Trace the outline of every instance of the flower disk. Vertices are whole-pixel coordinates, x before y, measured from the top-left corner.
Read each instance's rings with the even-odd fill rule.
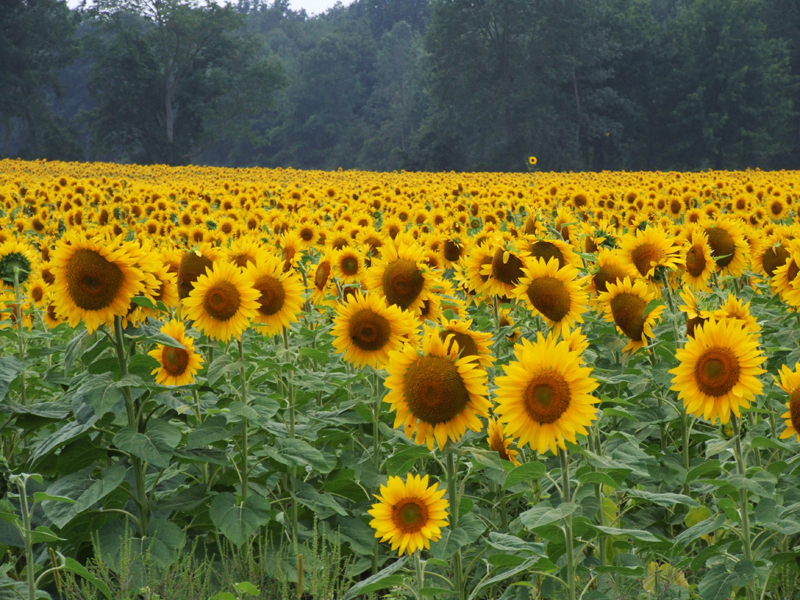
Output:
[[[718,416],[723,425],[729,422],[731,413],[740,416],[740,408],[747,408],[751,400],[762,391],[762,385],[757,376],[765,371],[759,367],[767,359],[758,349],[758,337],[749,334],[737,321],[717,321],[712,319],[694,329],[694,336],[683,349],[677,349],[676,356],[680,363],[678,367],[669,372],[674,375],[672,390],[678,391],[688,413],[713,423]]]
[[[448,525],[448,501],[443,498],[445,490],[437,490],[438,484],[428,485],[429,475],[422,477],[408,474],[404,483],[400,477],[394,476],[389,477],[388,486],[381,485],[379,494],[374,495],[379,500],[368,512],[373,518],[369,525],[376,531],[375,535],[381,542],[390,541],[392,550],[398,550],[400,557],[407,551],[410,555],[418,549],[430,549],[430,541],[438,541],[441,537],[441,528]]]
[[[194,351],[194,342],[192,338],[187,336],[183,322],[176,320],[172,320],[161,328],[160,332],[171,337],[181,344],[184,348],[177,348],[160,345],[148,354],[160,362],[160,367],[152,371],[157,383],[163,385],[177,386],[190,384],[194,382],[194,377],[204,361],[202,357]]]
[[[800,441],[800,363],[796,363],[794,372],[786,365],[782,365],[780,372],[780,381],[775,378],[779,385],[789,396],[789,400],[786,404],[788,411],[781,416],[785,421],[786,429],[780,434],[780,439],[785,439],[794,435],[798,435],[798,441]]]

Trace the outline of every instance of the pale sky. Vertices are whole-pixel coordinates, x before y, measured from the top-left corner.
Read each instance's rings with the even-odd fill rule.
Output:
[[[333,7],[337,0],[290,0],[290,6],[293,10],[298,11],[302,9],[305,9],[309,15],[315,15],[323,12],[329,8]],[[73,8],[79,5],[82,0],[67,0],[68,5]],[[347,5],[351,3],[352,0],[342,0],[343,4]],[[91,0],[86,3],[91,5]]]

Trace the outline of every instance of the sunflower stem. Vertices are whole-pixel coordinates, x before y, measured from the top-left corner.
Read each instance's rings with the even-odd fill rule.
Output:
[[[373,416],[373,466],[377,472],[380,467],[380,451],[381,445],[379,425],[380,423],[380,411],[382,400],[380,389],[380,376],[377,368],[373,371],[374,379],[374,393]],[[378,571],[378,563],[380,548],[379,540],[375,538],[372,562],[372,574],[375,575]]]
[[[748,508],[748,494],[746,489],[743,487],[739,489],[740,497],[740,504],[739,509],[742,528],[743,548],[745,560],[753,563],[753,555],[751,541],[751,535]],[[731,415],[731,421],[734,437],[734,452],[736,461],[737,473],[742,477],[746,476],[746,462],[742,447],[739,420],[735,415]],[[756,595],[755,588],[755,582],[751,580],[747,585],[746,589],[748,600],[755,600]]]
[[[244,417],[243,422],[242,445],[242,465],[240,477],[241,479],[241,498],[242,506],[245,506],[248,494],[249,480],[249,450],[248,427],[248,419]],[[246,373],[244,365],[240,364],[239,371],[241,382],[241,401],[244,406],[247,406],[247,384]],[[241,364],[244,360],[244,353],[243,342],[244,332],[237,341],[239,358]]]
[[[568,600],[576,600],[575,571],[575,560],[573,544],[572,527],[572,517],[570,513],[564,519],[564,526],[566,545],[567,569],[567,578],[566,583]],[[571,496],[569,474],[569,460],[567,451],[559,448],[558,452],[561,464],[562,478],[562,502],[567,503],[571,502]]]
[[[140,532],[141,536],[145,537],[148,531],[150,515],[149,504],[145,484],[145,477],[143,461],[138,457],[130,456],[136,488]],[[121,317],[115,315],[114,322],[115,335],[114,339],[116,352],[120,369],[120,379],[123,380],[128,374],[128,365],[124,341]],[[140,417],[137,418],[136,408],[128,386],[121,386],[121,392],[125,402],[128,424],[132,428],[140,434]]]
[[[417,590],[418,593],[423,589],[424,585],[424,571],[422,567],[421,560],[421,550],[417,549],[413,554],[414,558],[414,563],[416,576]]]
[[[16,321],[18,337],[19,357],[20,363],[24,364],[25,351],[24,334],[24,329],[23,325],[24,315],[21,298],[21,292],[19,278],[19,268],[14,266],[14,285],[16,308]],[[20,396],[21,404],[24,405],[27,403],[26,394],[26,378],[25,369],[23,368],[20,373]]]
[[[294,483],[296,476],[296,465],[290,466],[290,491],[292,500],[291,505],[292,533],[293,545],[297,553],[298,541],[298,509],[297,500],[294,493]],[[295,396],[292,375],[291,371],[287,371],[287,387],[289,419],[288,432],[290,439],[294,439],[296,434],[295,429]],[[290,350],[288,328],[283,328],[283,342],[285,354],[284,361],[289,365]]]
[[[458,482],[457,479],[457,466],[455,452],[451,441],[448,441],[445,449],[446,459],[448,494],[450,505],[450,525],[452,531],[458,527],[459,513]],[[459,548],[455,553],[452,560],[454,583],[457,598],[463,600],[465,596],[463,581],[463,573],[461,549]]]
[[[691,424],[687,413],[685,410],[681,412],[682,447],[682,457],[684,469],[688,472],[690,464],[689,451]],[[682,489],[682,493],[689,496],[690,488],[689,484],[685,482]]]

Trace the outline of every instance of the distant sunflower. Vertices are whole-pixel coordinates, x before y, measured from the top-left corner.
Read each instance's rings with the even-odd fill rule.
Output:
[[[496,378],[497,389],[495,413],[499,421],[506,424],[506,433],[519,437],[518,445],[528,444],[542,455],[548,448],[555,454],[559,448],[565,449],[565,439],[576,444],[576,433],[587,434],[586,428],[596,418],[597,410],[593,405],[600,401],[590,394],[599,386],[591,376],[591,369],[581,366],[579,354],[571,351],[567,342],[559,341],[551,333],[545,338],[538,332],[536,344],[523,339],[521,344],[515,345],[515,360],[503,367],[505,375]]]
[[[719,417],[722,425],[729,423],[731,413],[739,417],[741,408],[747,408],[751,400],[762,391],[762,385],[757,376],[765,372],[760,366],[766,359],[759,349],[757,336],[751,335],[738,323],[729,321],[717,321],[712,319],[695,329],[695,335],[684,347],[677,350],[676,357],[681,364],[669,372],[674,375],[671,389],[678,392],[688,413],[713,423]]]
[[[198,277],[188,298],[182,301],[187,310],[186,316],[194,322],[194,326],[212,339],[228,342],[232,338],[239,338],[249,325],[251,320],[257,316],[259,292],[254,288],[252,279],[244,273],[233,263],[218,261],[206,274]]]
[[[442,319],[439,334],[442,341],[447,342],[447,351],[449,352],[454,342],[459,347],[459,357],[476,356],[480,364],[487,368],[493,364],[494,357],[490,348],[492,333],[475,331],[471,329],[473,321],[456,319],[450,320]]]
[[[303,289],[301,276],[294,270],[284,272],[285,264],[280,259],[262,252],[255,263],[249,263],[245,271],[257,293],[256,302],[257,314],[253,317],[257,330],[264,335],[272,336],[282,332],[286,328],[297,321],[302,310],[303,298]]]
[[[407,552],[412,555],[416,550],[429,549],[431,541],[438,541],[441,537],[441,528],[447,526],[449,501],[443,498],[447,490],[438,490],[438,484],[429,485],[429,475],[422,477],[408,473],[405,484],[400,477],[390,475],[387,486],[380,485],[380,493],[374,496],[379,500],[368,512],[373,518],[369,524],[376,531],[375,536],[382,542],[390,541],[392,551],[397,550],[400,556]]]
[[[27,294],[30,301],[36,308],[43,308],[46,306],[48,299],[47,297],[48,287],[40,278],[30,278],[27,283]]]
[[[680,311],[686,314],[686,331],[687,337],[694,337],[694,332],[696,327],[700,326],[713,317],[713,311],[701,309],[698,304],[698,300],[692,292],[690,288],[686,287],[680,293],[680,297],[685,303],[679,307]]]
[[[517,459],[518,451],[509,447],[513,439],[507,436],[503,424],[498,420],[490,417],[488,420],[487,431],[487,441],[491,450],[498,453],[499,457],[503,460],[510,461],[516,466],[521,465]]]
[[[334,281],[332,276],[333,272],[332,257],[331,252],[326,252],[320,256],[316,265],[313,269],[313,275],[311,279],[311,301],[315,304],[322,304],[328,294],[335,294],[333,287]]]
[[[729,320],[734,321],[745,328],[748,332],[757,334],[761,332],[761,327],[749,310],[750,303],[743,304],[742,300],[737,298],[735,294],[730,293],[725,303],[717,310],[713,312],[713,317],[718,320]]]
[[[406,436],[410,439],[416,430],[415,444],[425,444],[432,450],[435,441],[441,450],[449,439],[459,441],[468,428],[477,432],[483,428],[478,417],[487,417],[490,404],[486,397],[487,391],[487,375],[473,356],[458,357],[459,348],[456,343],[445,345],[436,330],[427,330],[423,338],[421,352],[409,343],[402,350],[390,353],[385,384],[390,391],[384,399],[397,412],[394,427],[403,425]]]
[[[151,372],[156,376],[156,382],[161,385],[176,386],[187,385],[194,382],[194,377],[205,360],[194,350],[194,340],[186,334],[184,323],[174,319],[160,329],[161,333],[170,336],[184,347],[178,348],[160,345],[148,354],[160,362],[160,366]]]
[[[116,316],[124,317],[130,308],[132,298],[144,290],[142,271],[135,267],[136,257],[130,252],[131,248],[119,238],[110,241],[100,238],[88,238],[82,233],[66,234],[58,244],[52,259],[54,282],[52,288],[56,314],[63,315],[73,329],[82,320],[91,334],[100,324],[110,321]]]
[[[617,327],[628,339],[628,343],[623,350],[633,352],[647,345],[648,339],[653,337],[652,328],[664,309],[663,305],[653,308],[649,313],[645,314],[647,304],[655,298],[655,294],[649,290],[643,280],[632,281],[627,277],[618,284],[609,283],[607,287],[608,291],[600,295],[599,301],[605,308],[606,320],[615,323]]]
[[[520,279],[519,284],[514,291],[514,296],[525,301],[531,310],[542,315],[549,326],[557,334],[563,325],[569,327],[584,322],[581,313],[585,310],[586,296],[578,279],[578,270],[568,264],[560,268],[556,258],[552,258],[545,264],[544,259],[532,259],[528,261],[528,266],[523,269],[524,277]]]
[[[680,249],[665,231],[648,225],[644,231],[638,229],[633,233],[629,233],[621,237],[619,243],[622,255],[627,262],[637,269],[640,275],[651,281],[655,275],[657,268],[662,267],[669,270],[677,269],[683,261],[680,255]]]
[[[357,367],[369,366],[374,368],[383,367],[388,361],[390,352],[400,350],[405,342],[412,341],[412,337],[417,327],[417,322],[411,314],[393,305],[387,305],[384,299],[375,292],[370,292],[364,295],[359,291],[337,305],[331,333],[334,337],[333,344],[338,353],[345,353],[345,359]]]
[[[408,244],[402,241],[399,245],[393,244],[386,244],[383,248],[381,257],[373,259],[373,264],[366,272],[364,280],[367,288],[378,292],[386,298],[388,304],[398,306],[402,309],[414,312],[419,312],[428,296],[436,277],[423,263],[424,250],[416,244]]]
[[[711,248],[708,242],[708,237],[702,229],[697,228],[691,231],[691,236],[684,247],[685,255],[685,268],[682,275],[682,282],[697,291],[710,291],[709,281],[712,273],[716,271],[717,265],[713,259]]]
[[[796,363],[794,372],[786,365],[782,365],[780,371],[780,381],[773,377],[778,384],[789,396],[789,400],[786,404],[788,411],[780,416],[785,419],[786,429],[780,434],[780,439],[785,439],[794,435],[798,435],[798,441],[800,441],[800,363]]]
[[[241,268],[245,268],[250,263],[256,262],[258,256],[261,251],[262,244],[254,237],[246,236],[233,241],[227,251],[228,260]]]
[[[346,284],[359,282],[362,278],[364,273],[364,262],[363,257],[360,251],[354,248],[346,247],[333,253],[331,260],[334,275],[338,278],[339,281]]]

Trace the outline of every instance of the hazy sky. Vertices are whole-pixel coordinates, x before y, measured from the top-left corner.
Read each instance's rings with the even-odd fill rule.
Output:
[[[305,9],[309,15],[317,14],[323,12],[335,4],[337,0],[290,0],[290,5],[293,10]],[[71,7],[75,7],[79,5],[82,0],[67,0],[68,5]],[[351,3],[351,0],[341,0],[346,5]],[[91,2],[87,2],[89,5]]]

